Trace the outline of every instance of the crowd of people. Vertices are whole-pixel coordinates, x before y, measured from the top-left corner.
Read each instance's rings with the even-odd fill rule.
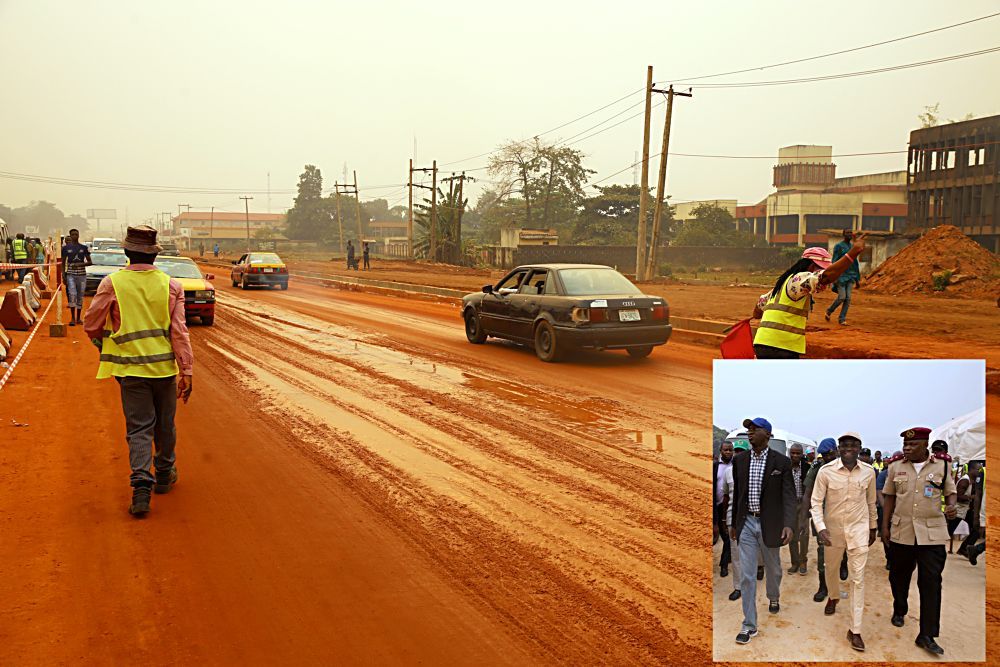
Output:
[[[946,546],[955,534],[966,535],[958,552],[975,566],[986,545],[978,539],[985,536],[984,465],[980,460],[960,465],[949,456],[947,442],[937,440],[929,444],[930,429],[918,426],[901,432],[902,449],[884,458],[881,451],[871,452],[857,432],[845,432],[836,439],[824,438],[815,450],[792,443],[786,455],[769,447],[773,427],[764,417],[744,420],[748,439],[722,443],[713,471],[714,503],[713,544],[721,539],[720,576],[732,574],[734,586],[729,600],[742,600],[743,622],[735,642],[746,645],[758,632],[756,593],[758,581],[764,580],[769,614],[779,614],[782,573],[780,548],[788,546],[791,565],[786,574],[808,575],[810,534],[816,540],[815,563],[820,585],[812,600],[825,603],[824,614],[835,616],[840,599],[848,599],[846,640],[854,650],[864,651],[865,578],[869,549],[881,538],[892,596],[892,626],[905,626],[912,575],[916,569],[920,606],[916,645],[937,656],[945,653],[939,643],[942,574],[947,557]]]

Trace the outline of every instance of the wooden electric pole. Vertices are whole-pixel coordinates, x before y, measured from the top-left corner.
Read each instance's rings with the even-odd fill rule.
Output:
[[[356,211],[359,239],[358,237],[359,249],[363,248],[364,240],[363,228],[361,216],[360,196],[357,183],[356,169],[353,173],[354,183],[353,187],[356,200]]]
[[[636,281],[644,280],[644,272],[646,261],[646,240],[647,228],[646,217],[648,205],[649,175],[648,169],[651,115],[651,104],[653,85],[653,67],[648,65],[647,70],[644,129],[642,149],[641,178],[636,254]]]
[[[412,159],[410,160],[408,186],[409,188],[409,208],[408,239],[410,255],[411,260],[414,256],[413,235],[413,202],[412,195],[414,187],[426,189],[431,189],[432,193],[436,193],[436,160],[432,168],[414,168]],[[420,172],[425,173],[434,171],[435,179],[434,187],[413,183],[413,177],[414,172]],[[432,206],[431,229],[433,229],[436,216],[436,194],[432,194]],[[430,239],[433,232],[429,229],[428,241]],[[433,260],[433,256],[429,252],[427,256]]]
[[[413,159],[409,159],[408,184],[408,215],[407,234],[408,248],[407,257],[412,260],[414,256],[413,241],[413,185],[412,181],[413,169]]]
[[[240,199],[244,200],[245,204],[246,235],[247,243],[247,250],[248,254],[251,250],[250,239],[250,225],[249,220],[248,203],[254,197],[250,196],[239,196]]]
[[[437,173],[436,160],[434,160],[432,170],[432,195],[429,236],[429,254],[432,262],[438,261],[437,252],[437,209],[436,205],[437,193]]]
[[[339,183],[335,182],[335,190],[336,212],[338,225],[339,243],[340,252],[343,254],[345,250],[343,234],[343,228],[340,201],[340,190]]]
[[[645,280],[651,279],[657,275],[658,271],[656,264],[657,251],[659,240],[662,210],[665,203],[664,198],[665,182],[674,95],[692,97],[692,93],[675,92],[671,84],[666,91],[654,90],[654,92],[665,93],[667,97],[667,105],[664,125],[662,147],[660,158],[657,191],[652,230],[646,268],[644,275]]]

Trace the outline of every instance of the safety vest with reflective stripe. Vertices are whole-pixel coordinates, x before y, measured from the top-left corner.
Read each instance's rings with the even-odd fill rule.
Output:
[[[23,239],[14,239],[12,243],[13,249],[13,255],[15,260],[22,260],[27,259],[28,254],[26,241]]]
[[[809,295],[797,301],[791,299],[786,292],[787,279],[779,290],[778,295],[770,297],[763,309],[763,314],[755,335],[754,343],[787,350],[801,354],[805,353],[806,346],[805,335],[806,322],[809,310]]]
[[[115,292],[120,315],[120,325],[117,331],[105,331],[99,363],[98,379],[127,376],[154,378],[171,377],[179,373],[169,336],[170,322],[169,301],[170,291],[169,276],[158,270],[135,271],[131,270],[121,270],[109,276]],[[106,328],[111,329],[110,315]]]

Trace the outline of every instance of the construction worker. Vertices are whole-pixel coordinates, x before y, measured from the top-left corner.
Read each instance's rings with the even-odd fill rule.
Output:
[[[776,281],[772,290],[761,295],[752,315],[752,319],[760,319],[754,340],[754,350],[757,358],[788,359],[799,359],[806,349],[805,332],[807,319],[812,306],[812,295],[834,282],[849,268],[865,248],[864,234],[859,234],[847,254],[836,262],[831,262],[829,251],[823,248],[815,247],[806,249],[799,260],[783,273]]]
[[[183,286],[153,266],[157,254],[162,250],[156,241],[157,232],[153,227],[129,227],[122,246],[131,265],[102,279],[85,318],[85,332],[101,350],[98,379],[115,377],[119,384],[130,454],[132,499],[128,512],[140,518],[150,510],[151,491],[166,494],[177,480],[175,461],[176,436],[174,422],[177,398],[187,402],[192,390],[193,356],[185,320]],[[155,477],[149,470],[155,466]]]
[[[13,263],[18,264],[28,264],[28,245],[23,233],[17,233],[12,245],[13,255]],[[28,268],[17,268],[17,282],[22,282],[27,272]]]
[[[891,555],[889,576],[893,599],[892,625],[903,627],[908,609],[908,595],[913,569],[917,568],[920,603],[920,629],[915,644],[935,655],[943,655],[945,650],[934,641],[939,632],[942,574],[947,556],[945,546],[949,539],[946,519],[956,517],[957,490],[950,469],[950,457],[946,454],[932,456],[928,450],[929,428],[915,427],[902,431],[903,445],[901,458],[894,457],[889,463],[887,481],[882,491],[884,499],[882,538],[889,548]],[[944,512],[941,505],[942,496],[945,500]]]

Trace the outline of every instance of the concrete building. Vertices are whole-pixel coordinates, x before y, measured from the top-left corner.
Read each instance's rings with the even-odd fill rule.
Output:
[[[248,231],[251,238],[261,229],[269,229],[277,236],[284,238],[283,233],[287,226],[285,214],[250,213],[248,217],[245,213],[199,211],[188,211],[172,218],[173,226],[173,236],[188,239],[195,245],[201,241],[208,242],[247,239]]]
[[[773,192],[757,205],[736,207],[737,229],[763,236],[773,245],[806,246],[827,246],[828,236],[822,229],[850,229],[901,233],[907,225],[906,171],[897,171],[837,178],[832,146],[796,145],[779,149],[779,163],[773,167]]]
[[[921,233],[941,224],[951,224],[991,251],[1000,253],[1000,228],[997,223],[1000,206],[1000,152],[997,145],[1000,140],[1000,115],[915,130],[910,135],[907,178],[911,230]]]
[[[407,234],[408,224],[408,220],[389,220],[385,221],[372,221],[368,224],[373,237],[378,240],[383,240],[388,238],[401,237],[405,238]]]
[[[725,209],[735,217],[738,203],[735,199],[702,200],[687,202],[681,202],[673,205],[674,219],[679,222],[686,222],[694,218],[693,213],[695,209],[704,204],[715,205]]]

